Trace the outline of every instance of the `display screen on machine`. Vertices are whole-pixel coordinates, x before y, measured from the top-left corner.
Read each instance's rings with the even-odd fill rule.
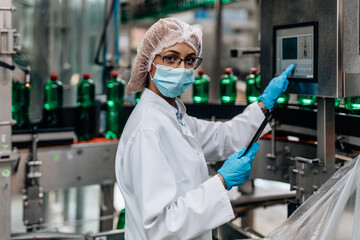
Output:
[[[279,75],[291,64],[295,64],[295,69],[291,76],[290,74],[290,79],[304,81],[310,81],[312,82],[317,81],[315,74],[316,69],[315,52],[315,45],[314,26],[304,26],[300,25],[291,27],[283,26],[275,28],[275,51],[276,57],[274,62],[275,64],[275,76]]]

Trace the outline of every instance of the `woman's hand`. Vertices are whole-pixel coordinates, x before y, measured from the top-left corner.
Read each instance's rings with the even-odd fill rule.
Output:
[[[248,180],[252,166],[252,162],[258,149],[260,145],[258,143],[254,143],[248,153],[244,156],[242,156],[246,149],[247,148],[242,148],[241,151],[237,152],[232,155],[225,161],[223,165],[218,171],[218,172],[224,180],[226,189],[229,190],[234,186],[239,186]]]
[[[274,105],[281,94],[285,92],[288,86],[289,82],[287,78],[287,77],[294,69],[295,67],[292,63],[280,76],[273,78],[265,89],[263,93],[259,98],[265,105],[267,109],[271,109]]]

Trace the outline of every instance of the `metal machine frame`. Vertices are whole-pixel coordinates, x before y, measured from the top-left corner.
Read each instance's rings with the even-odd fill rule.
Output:
[[[317,22],[318,28],[318,50],[318,61],[314,63],[318,65],[318,79],[317,83],[290,81],[288,92],[300,94],[315,95],[319,97],[351,97],[360,95],[360,68],[358,67],[360,63],[359,46],[359,12],[355,10],[359,8],[359,1],[355,0],[331,0],[327,1],[315,0],[283,1],[279,0],[261,1],[261,68],[263,83],[263,87],[274,77],[273,73],[274,61],[274,31],[280,27]]]
[[[117,141],[101,143],[64,145],[50,150],[46,148],[37,149],[37,141],[42,139],[47,141],[56,139],[63,135],[55,133],[53,139],[51,134],[40,134],[35,133],[21,136],[12,134],[12,127],[15,123],[12,119],[12,72],[15,68],[12,64],[12,56],[17,48],[15,41],[16,33],[12,26],[12,13],[15,9],[11,0],[0,0],[0,31],[1,35],[0,44],[0,94],[1,98],[0,111],[0,217],[0,240],[9,240],[11,236],[11,195],[22,193],[24,198],[24,224],[31,229],[36,229],[42,221],[42,212],[37,207],[42,208],[43,199],[43,192],[58,189],[63,189],[75,186],[82,186],[101,183],[102,201],[101,216],[113,214],[113,185],[115,181],[114,162],[116,151]],[[23,150],[19,151],[11,145],[16,141],[23,141],[25,136],[25,142],[32,138],[32,150]],[[111,220],[101,222],[100,228],[102,231],[112,229],[113,221]],[[36,186],[27,187],[29,177],[37,182]],[[61,171],[53,171],[56,167]],[[70,157],[76,156],[76,161]],[[89,172],[96,173],[92,176]]]
[[[276,32],[280,29],[289,29],[289,34],[295,28],[302,25],[314,24],[313,53],[314,81],[303,79],[289,79],[288,93],[312,95],[317,96],[317,158],[310,159],[299,156],[292,158],[297,162],[292,170],[292,189],[297,190],[297,200],[299,204],[304,201],[315,191],[336,171],[335,158],[335,115],[334,98],[339,97],[360,96],[360,70],[359,65],[360,61],[359,48],[359,12],[355,12],[359,5],[359,0],[331,0],[327,1],[319,0],[306,0],[292,1],[270,0],[261,2],[261,70],[264,87],[275,75],[275,67],[280,60],[275,58],[276,41]]]
[[[0,96],[2,97],[2,101],[0,105],[0,186],[0,219],[3,219],[0,225],[0,240],[6,240],[10,239],[11,219],[11,181],[12,163],[18,156],[18,154],[12,150],[11,133],[12,132],[11,127],[13,123],[11,116],[11,97],[12,92],[11,90],[12,74],[11,70],[2,66],[0,69]],[[15,54],[14,38],[16,34],[14,29],[12,29],[12,12],[15,10],[11,0],[2,0],[0,3],[0,31],[1,35],[0,44],[0,61],[5,65],[12,66],[12,55]]]

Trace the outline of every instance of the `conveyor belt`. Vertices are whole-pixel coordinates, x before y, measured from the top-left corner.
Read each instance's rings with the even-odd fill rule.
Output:
[[[281,124],[297,127],[316,130],[317,118],[316,107],[309,107],[305,108],[290,104],[286,107],[278,107],[274,112],[274,118]],[[230,119],[236,115],[244,111],[247,105],[243,102],[233,105],[211,104],[185,104],[188,115],[203,119],[210,119],[223,120]],[[336,109],[336,133],[347,136],[360,137],[360,111],[357,113],[348,111],[343,108]],[[62,116],[65,116],[62,120],[63,125],[62,128],[64,132],[74,128],[75,124],[75,112],[76,108],[64,108]],[[127,120],[135,106],[124,106],[124,118]],[[25,132],[31,132],[31,129],[23,130],[14,129],[12,134],[21,134]],[[39,132],[55,132],[58,130],[49,131],[40,127]],[[106,109],[102,106],[97,108],[98,113],[97,116],[99,116],[99,111]],[[39,127],[43,124],[39,123]],[[99,124],[97,120],[97,125]]]

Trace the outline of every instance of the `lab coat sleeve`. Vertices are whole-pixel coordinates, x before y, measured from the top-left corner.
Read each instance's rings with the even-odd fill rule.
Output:
[[[185,195],[176,197],[177,189],[177,185],[174,173],[163,150],[165,146],[160,137],[153,130],[143,130],[136,135],[130,148],[125,153],[130,160],[132,180],[136,203],[141,213],[142,217],[143,227],[148,239],[190,239],[198,236],[229,221],[235,217],[227,194],[222,184],[220,179],[216,176],[206,181],[195,189],[188,192]]]
[[[197,138],[201,145],[206,159],[208,161],[214,161],[225,160],[230,155],[238,151],[243,147],[246,147],[249,143],[264,119],[265,116],[257,102],[251,104],[240,114],[239,114],[230,120],[225,122],[213,122],[199,119],[192,117],[186,115],[186,119],[190,129],[192,132],[195,138]],[[262,134],[263,135],[271,130],[271,129],[268,123]]]

